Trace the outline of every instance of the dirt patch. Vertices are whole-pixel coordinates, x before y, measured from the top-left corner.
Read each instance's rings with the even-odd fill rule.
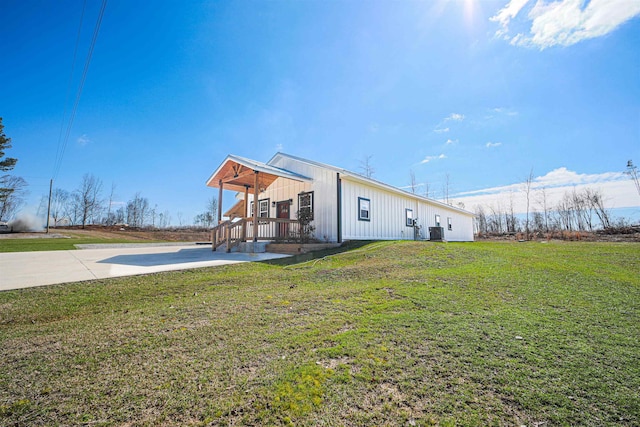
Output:
[[[0,233],[0,239],[26,239],[49,238],[68,238],[70,237],[59,233],[50,233],[48,234],[44,232],[16,232],[14,233]]]
[[[89,225],[84,228],[80,226],[64,227],[58,227],[51,229],[49,233],[44,232],[30,232],[8,233],[0,234],[0,238],[16,239],[43,238],[61,238],[80,237],[110,239],[120,239],[136,241],[162,241],[185,242],[206,242],[210,241],[210,234],[209,230],[201,228],[152,229],[121,226],[111,226]]]

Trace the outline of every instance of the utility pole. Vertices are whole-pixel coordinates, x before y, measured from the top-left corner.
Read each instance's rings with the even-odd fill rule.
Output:
[[[631,177],[635,184],[637,190],[640,195],[640,183],[637,170],[637,166],[633,164],[632,160],[628,160],[627,166],[627,170],[625,173],[629,175]]]
[[[46,231],[47,235],[49,233],[50,217],[51,202],[52,194],[52,187],[53,179],[51,179],[50,182],[50,186],[49,197],[47,214]]]

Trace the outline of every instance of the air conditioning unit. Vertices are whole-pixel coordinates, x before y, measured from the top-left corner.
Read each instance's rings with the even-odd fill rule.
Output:
[[[429,227],[429,240],[434,241],[443,241],[444,239],[444,231],[443,227]]]

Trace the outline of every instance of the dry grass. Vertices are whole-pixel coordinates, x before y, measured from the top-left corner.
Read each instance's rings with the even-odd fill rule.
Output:
[[[468,244],[378,243],[322,260],[286,267],[262,264],[248,264],[98,281],[0,293],[0,425],[129,425],[134,426],[223,425],[637,425],[640,421],[640,363],[639,356],[640,252],[637,244],[541,243],[482,243]]]

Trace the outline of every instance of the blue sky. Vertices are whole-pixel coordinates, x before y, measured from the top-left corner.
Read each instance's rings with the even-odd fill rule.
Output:
[[[205,186],[206,179],[229,153],[267,162],[277,150],[356,171],[364,158],[370,155],[376,179],[399,187],[408,186],[411,169],[420,184],[428,183],[431,197],[440,198],[448,174],[450,195],[471,209],[474,203],[487,203],[518,186],[532,169],[538,184],[565,188],[587,183],[603,189],[613,207],[631,206],[639,218],[640,195],[622,173],[629,159],[640,162],[640,0],[492,1],[258,1],[206,2],[109,0],[106,9],[78,108],[54,187],[75,190],[86,172],[102,179],[105,197],[114,183],[117,202],[125,202],[139,192],[161,211],[170,210],[175,223],[179,211],[188,223],[218,191]],[[65,108],[69,114],[102,2],[87,0],[70,100],[67,95],[76,37],[84,2],[80,1],[3,0],[0,4],[1,95],[0,115],[14,147],[6,154],[20,159],[14,173],[28,180],[30,193],[27,209],[34,210],[52,179]]]

